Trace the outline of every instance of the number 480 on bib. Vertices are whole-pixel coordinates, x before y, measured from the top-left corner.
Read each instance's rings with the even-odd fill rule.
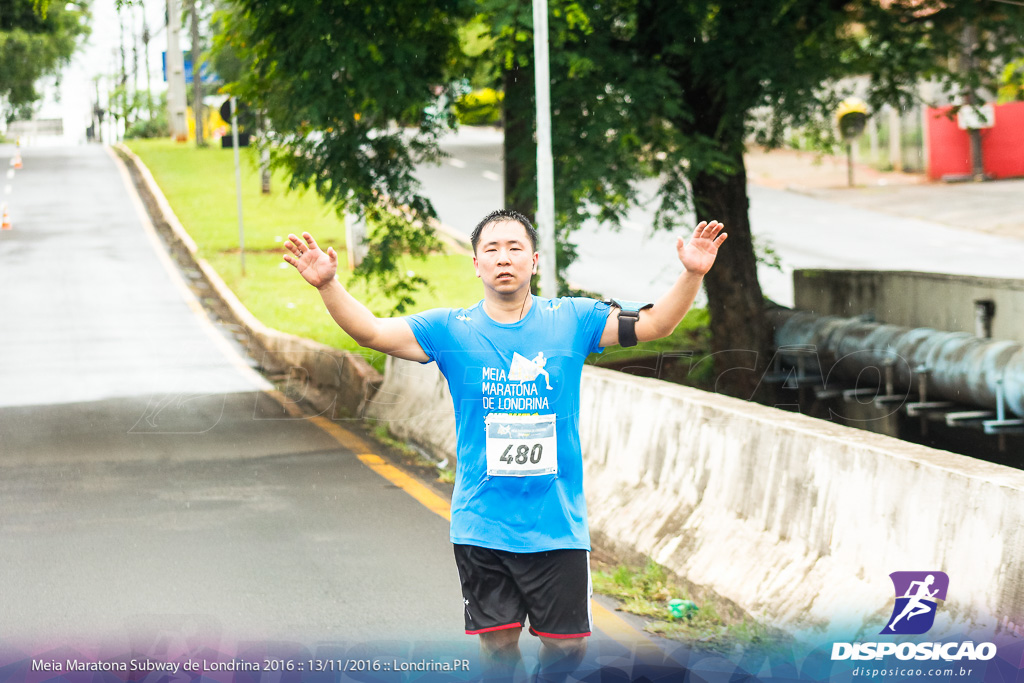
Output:
[[[522,465],[528,462],[532,464],[538,464],[542,461],[543,455],[543,444],[539,443],[533,444],[532,448],[526,444],[517,445],[509,443],[499,460],[511,465],[513,463]],[[516,448],[515,453],[512,452],[514,447]]]
[[[543,415],[516,415],[491,413],[485,417],[486,434],[485,447],[488,476],[511,476],[515,477],[557,474],[557,451],[556,418],[555,414]]]

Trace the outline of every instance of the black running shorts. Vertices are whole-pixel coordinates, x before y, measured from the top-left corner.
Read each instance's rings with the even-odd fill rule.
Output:
[[[529,616],[530,632],[534,635],[561,639],[585,637],[591,635],[592,623],[590,600],[592,592],[588,551],[572,549],[532,553],[515,553],[467,545],[454,545],[454,551],[464,596],[466,633],[471,635],[524,626]]]

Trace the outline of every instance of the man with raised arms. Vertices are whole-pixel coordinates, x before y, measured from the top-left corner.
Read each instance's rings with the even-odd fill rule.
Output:
[[[679,237],[675,246],[684,270],[673,285],[653,306],[612,305],[587,298],[568,297],[552,299],[531,295],[530,284],[538,265],[537,234],[529,220],[515,211],[501,210],[486,216],[472,232],[473,263],[484,288],[484,299],[467,309],[435,309],[406,317],[377,318],[336,280],[337,255],[332,247],[323,252],[309,233],[288,236],[286,261],[317,289],[334,320],[360,345],[411,361],[436,362],[449,383],[456,415],[457,471],[451,511],[451,536],[463,590],[466,633],[478,635],[487,676],[512,677],[521,661],[519,637],[528,616],[531,633],[541,638],[537,680],[560,680],[581,661],[591,629],[589,553],[590,547],[578,429],[580,378],[587,354],[615,345],[668,337],[689,309],[726,236],[720,222],[699,222],[688,242]]]

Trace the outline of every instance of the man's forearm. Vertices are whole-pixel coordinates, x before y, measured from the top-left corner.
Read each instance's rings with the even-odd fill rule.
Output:
[[[352,296],[335,277],[326,285],[317,288],[329,313],[338,325],[361,346],[369,346],[376,335],[378,320],[368,308]]]
[[[671,334],[690,308],[701,287],[703,276],[684,270],[670,289],[657,300],[652,308],[642,311],[636,327],[638,339],[642,341],[662,338]]]

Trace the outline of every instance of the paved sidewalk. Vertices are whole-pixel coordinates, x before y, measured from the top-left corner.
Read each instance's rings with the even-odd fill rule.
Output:
[[[864,164],[855,165],[854,177],[855,187],[848,187],[846,159],[788,150],[762,151],[753,149],[746,157],[748,179],[755,184],[802,194],[827,201],[902,217],[932,221],[958,228],[1024,240],[1024,178],[982,182],[947,183],[930,181],[925,174],[917,174],[879,171]]]

